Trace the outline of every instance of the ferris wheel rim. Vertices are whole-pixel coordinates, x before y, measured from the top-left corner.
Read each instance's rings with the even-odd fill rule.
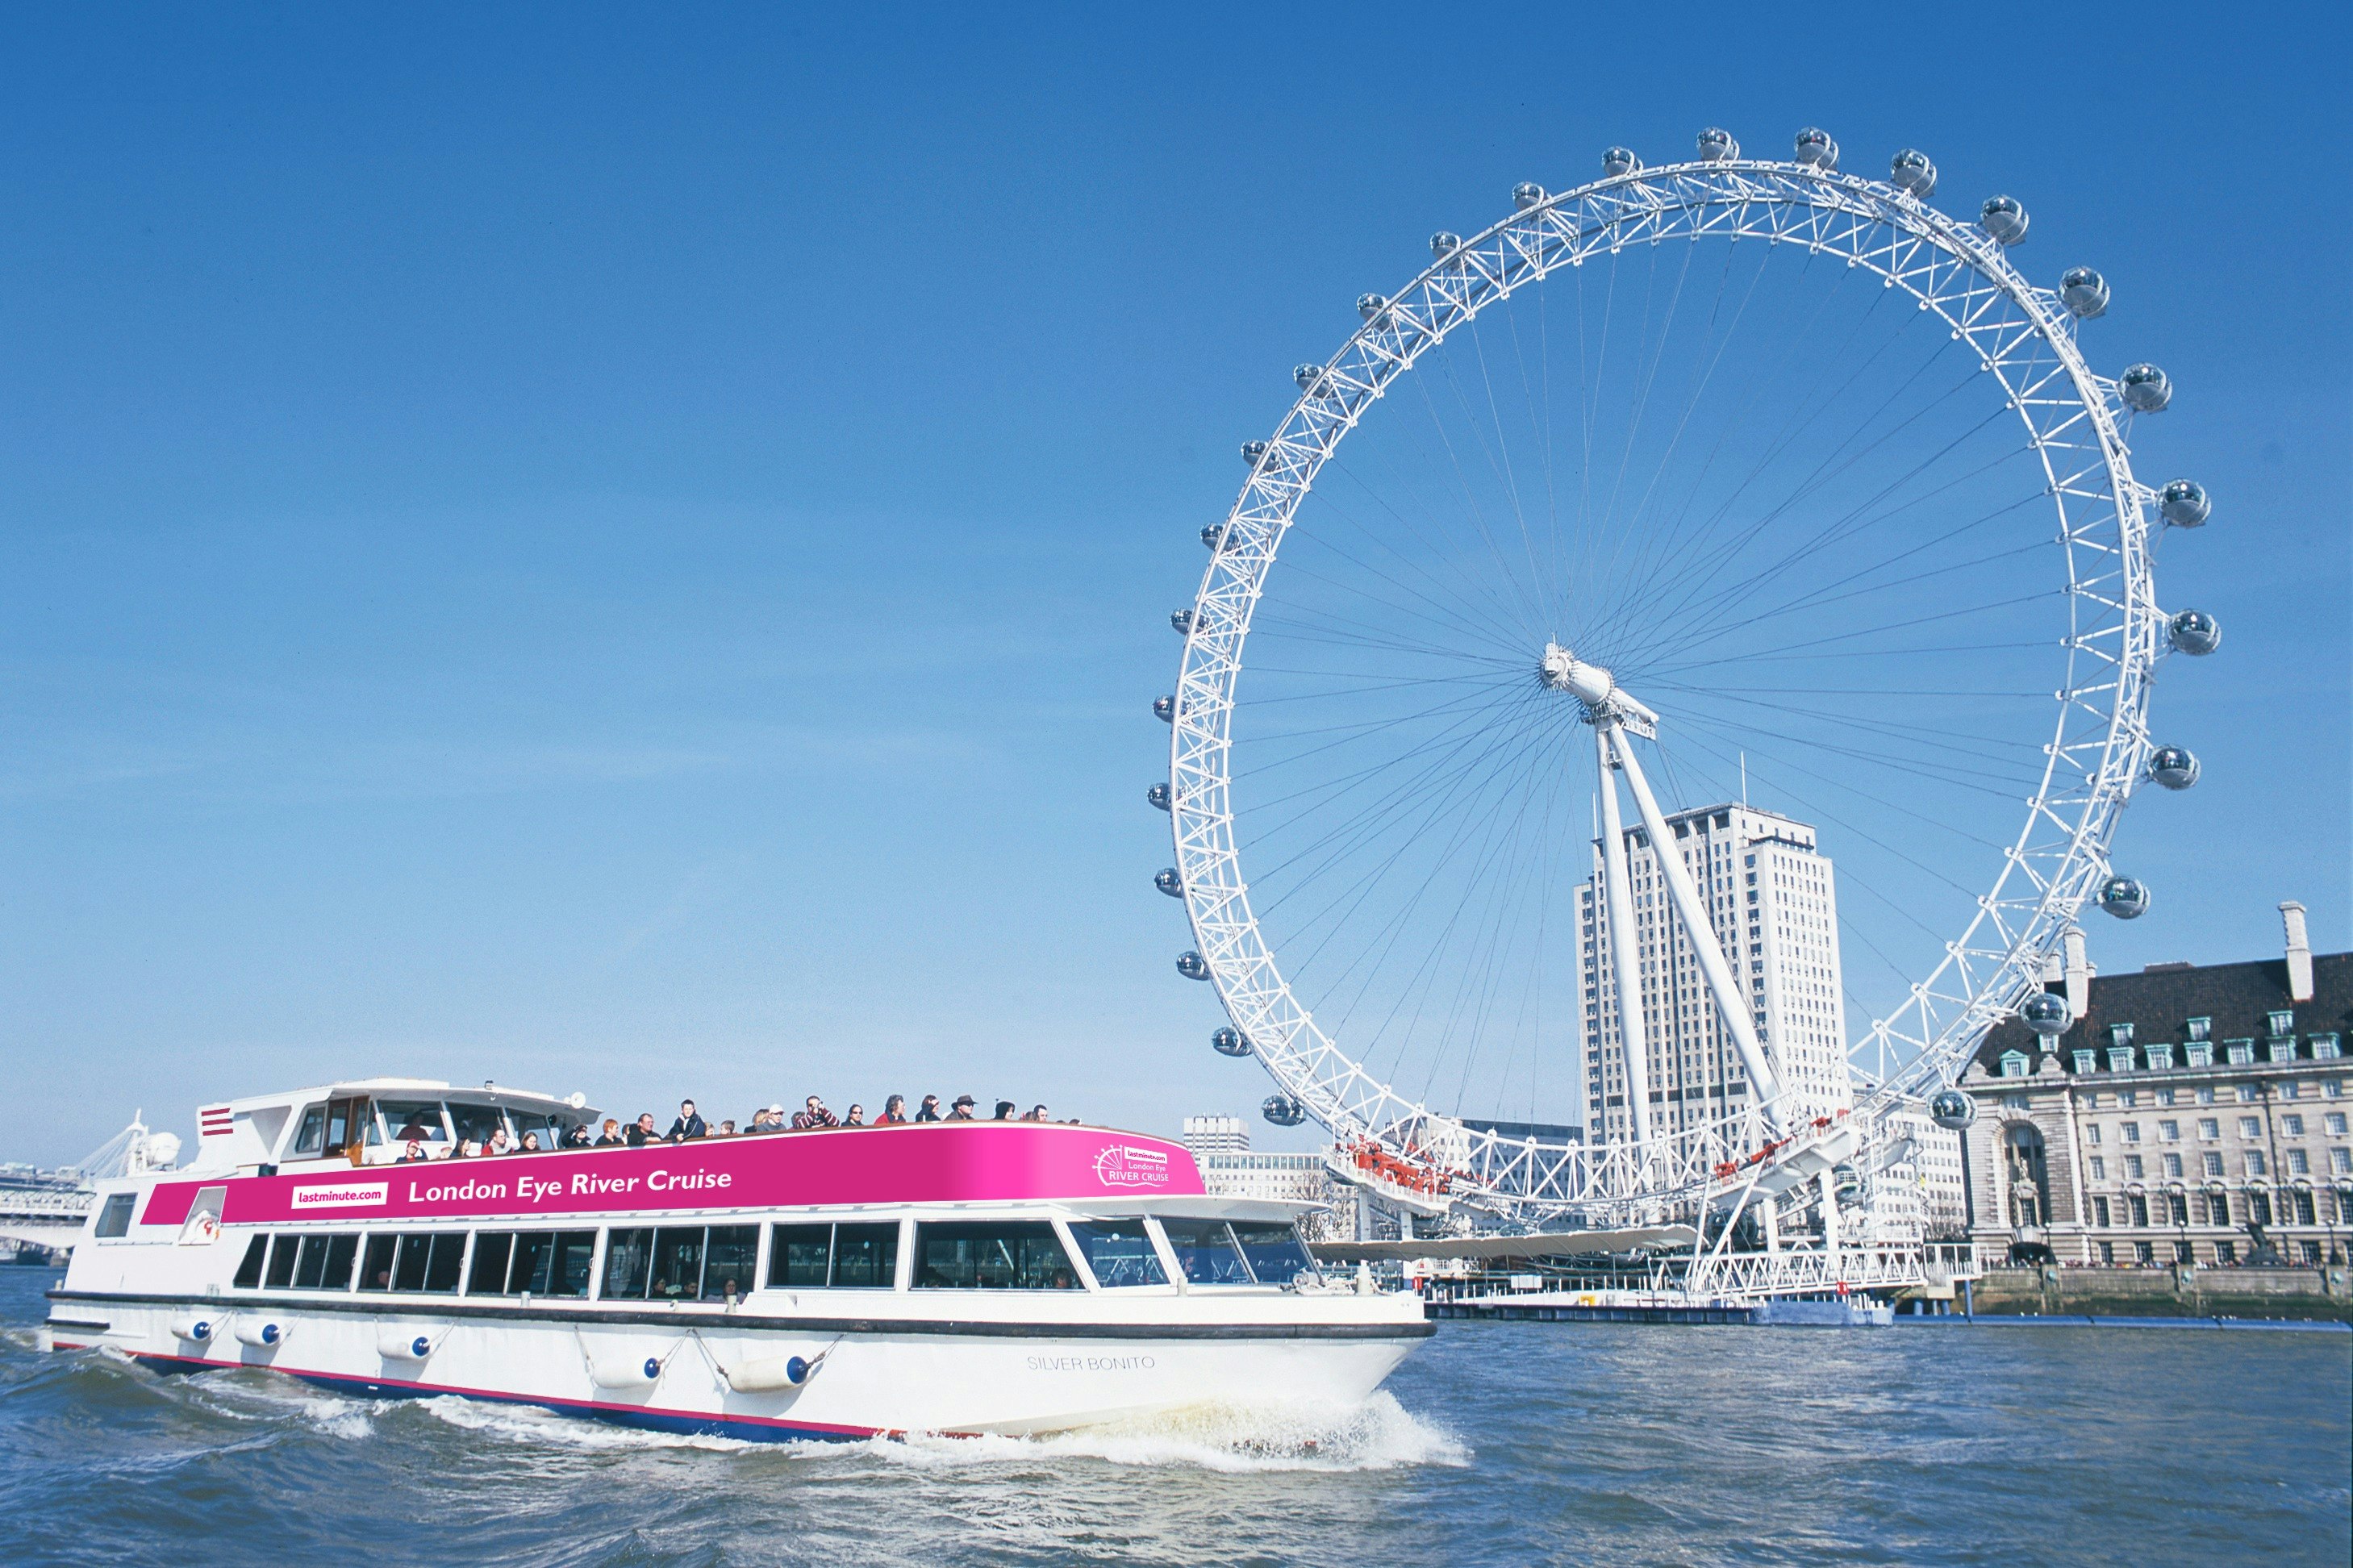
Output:
[[[1862,1072],[1871,1104],[1915,1096],[1945,1079],[1963,1048],[2015,1005],[2108,865],[2107,847],[2150,747],[2145,718],[2160,626],[2149,569],[2149,490],[2132,477],[2116,384],[2094,374],[2076,345],[2072,315],[2009,264],[2002,241],[1886,184],[1801,163],[1732,158],[1628,170],[1534,202],[1445,250],[1395,298],[1360,300],[1366,321],[1314,375],[1262,450],[1222,525],[1190,615],[1171,721],[1171,825],[1187,913],[1208,978],[1282,1097],[1346,1140],[1448,1117],[1390,1087],[1324,1031],[1290,984],[1251,908],[1234,834],[1228,760],[1242,647],[1280,545],[1320,469],[1373,405],[1428,352],[1522,286],[1636,240],[1750,238],[1750,213],[1805,214],[1812,222],[1757,236],[1843,258],[1905,290],[1978,350],[1989,316],[2007,310],[2057,365],[2031,389],[2012,384],[1998,348],[1980,359],[1980,374],[1995,374],[2024,424],[2060,510],[2069,591],[2068,686],[2057,694],[2055,731],[2023,825],[1968,924],[1905,1001],[1863,1037],[1879,1050],[1881,1070]],[[1582,1144],[1517,1141],[1505,1152],[1486,1133],[1483,1165],[1468,1190],[1525,1214],[1603,1203],[1648,1179],[1649,1150],[1629,1161]],[[2064,853],[2055,865],[2030,851],[2068,753],[2068,714],[2104,690],[2097,761],[2073,795]],[[2078,550],[2105,527],[2116,624],[2112,650],[2084,646]],[[2030,401],[2076,409],[2052,431],[2037,424]],[[1736,223],[1672,227],[1675,219],[1714,210],[1740,216]],[[2053,453],[2095,451],[2096,464],[2062,473]],[[2076,671],[2087,656],[2105,662],[2102,681],[2081,685]],[[1862,238],[1882,229],[1889,235],[1883,260]],[[1705,1184],[1704,1171],[1685,1171],[1669,1184]],[[1412,315],[1434,299],[1452,312]],[[2031,897],[2002,897],[2018,878]],[[2070,490],[2088,504],[2070,520]],[[2052,397],[2060,381],[2073,403]]]

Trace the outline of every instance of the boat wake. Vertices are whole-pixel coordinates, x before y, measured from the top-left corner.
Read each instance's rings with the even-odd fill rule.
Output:
[[[1409,1412],[1385,1391],[1358,1405],[1344,1406],[1313,1405],[1203,1405],[1033,1438],[995,1436],[952,1437],[921,1434],[870,1442],[862,1449],[899,1464],[927,1470],[1079,1459],[1131,1467],[1189,1468],[1224,1473],[1286,1471],[1374,1471],[1417,1466],[1467,1466],[1472,1452],[1454,1436]]]

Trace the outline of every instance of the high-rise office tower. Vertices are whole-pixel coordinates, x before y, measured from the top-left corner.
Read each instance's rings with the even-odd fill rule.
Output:
[[[1851,1106],[1833,865],[1817,850],[1815,829],[1788,817],[1748,805],[1721,805],[1666,817],[1674,847],[1701,892],[1726,961],[1747,993],[1760,1045],[1789,1098],[1790,1115],[1818,1116]],[[1687,937],[1675,921],[1649,834],[1636,826],[1625,831],[1647,1041],[1647,1075],[1653,1131],[1665,1134],[1749,1105],[1748,1083]],[[1586,1056],[1588,1136],[1617,1142],[1631,1136],[1609,922],[1601,907],[1601,846],[1594,842],[1594,874],[1580,889],[1577,957]]]

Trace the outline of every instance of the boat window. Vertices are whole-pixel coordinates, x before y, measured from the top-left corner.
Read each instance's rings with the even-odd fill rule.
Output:
[[[127,1236],[136,1201],[134,1194],[124,1193],[109,1195],[100,1214],[94,1235],[100,1238],[120,1238]]]
[[[996,1221],[918,1224],[915,1247],[917,1289],[1072,1289],[1080,1287],[1075,1272],[1050,1222]]]
[[[824,1289],[830,1283],[830,1254],[833,1226],[827,1225],[779,1225],[773,1226],[768,1285],[779,1289]]]
[[[895,1288],[900,1226],[895,1222],[838,1225],[835,1228],[832,1280],[833,1287],[889,1289]]]
[[[448,1108],[458,1139],[471,1143],[485,1142],[506,1125],[501,1114],[496,1106],[451,1102]]]
[[[768,1286],[782,1289],[894,1289],[900,1226],[894,1222],[838,1225],[778,1225],[772,1227]]]
[[[292,1152],[297,1155],[317,1155],[322,1152],[325,1121],[325,1108],[322,1105],[314,1105],[305,1109]]]
[[[445,1143],[448,1138],[439,1101],[414,1101],[386,1100],[379,1102],[385,1127],[396,1144],[415,1138],[432,1143]]]
[[[362,1290],[384,1291],[392,1289],[396,1256],[399,1238],[396,1235],[371,1234],[367,1238],[358,1288]]]
[[[1100,1286],[1105,1289],[1166,1285],[1166,1275],[1142,1218],[1071,1223],[1070,1230]]]
[[[267,1272],[267,1286],[271,1289],[283,1289],[291,1286],[301,1239],[299,1236],[280,1234],[274,1237]]]
[[[369,1100],[364,1097],[330,1100],[325,1108],[324,1129],[324,1152],[331,1153],[342,1152],[365,1140],[374,1132],[374,1121]]]
[[[543,1150],[552,1151],[562,1147],[562,1141],[571,1123],[561,1115],[518,1112],[513,1115],[516,1129],[515,1139],[519,1148],[525,1134],[536,1131],[539,1135]]]
[[[705,1300],[723,1300],[731,1295],[746,1294],[755,1283],[759,1229],[754,1226],[711,1226],[707,1241],[702,1293]]]
[[[595,1232],[529,1232],[494,1238],[501,1242],[512,1241],[512,1261],[505,1281],[506,1295],[532,1294],[563,1297],[586,1296],[595,1242]],[[492,1237],[483,1236],[477,1238],[477,1253]]]
[[[268,1251],[269,1238],[268,1235],[256,1235],[251,1239],[234,1278],[233,1287],[238,1289],[255,1289],[259,1285]]]
[[[420,1291],[433,1293],[456,1293],[459,1286],[466,1237],[463,1233],[408,1233],[400,1237],[397,1257],[393,1272],[393,1289],[400,1291]]]
[[[301,1237],[299,1259],[292,1283],[296,1289],[349,1290],[359,1237],[349,1233],[333,1235],[309,1235]]]
[[[1314,1279],[1317,1273],[1311,1256],[1302,1244],[1293,1226],[1238,1224],[1232,1228],[1257,1280],[1265,1284],[1287,1284],[1294,1281],[1303,1274]]]
[[[1187,1281],[1198,1284],[1224,1285],[1247,1285],[1254,1282],[1226,1222],[1219,1220],[1169,1218],[1160,1221]]]
[[[484,1233],[476,1234],[466,1293],[493,1295],[505,1293],[511,1256],[516,1237],[512,1233]]]
[[[700,1295],[705,1237],[703,1227],[660,1227],[655,1235],[649,1298],[665,1300],[695,1299]]]
[[[607,1233],[606,1270],[601,1294],[606,1299],[643,1299],[647,1293],[653,1235],[650,1228],[614,1228]]]

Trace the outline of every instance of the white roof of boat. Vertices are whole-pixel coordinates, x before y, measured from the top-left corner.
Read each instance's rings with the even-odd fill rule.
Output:
[[[332,1098],[364,1095],[373,1098],[455,1098],[469,1103],[524,1104],[569,1109],[585,1108],[586,1096],[567,1098],[489,1082],[478,1087],[454,1086],[446,1080],[385,1076],[336,1080],[325,1085],[214,1102],[237,1112],[273,1106],[308,1103]]]

